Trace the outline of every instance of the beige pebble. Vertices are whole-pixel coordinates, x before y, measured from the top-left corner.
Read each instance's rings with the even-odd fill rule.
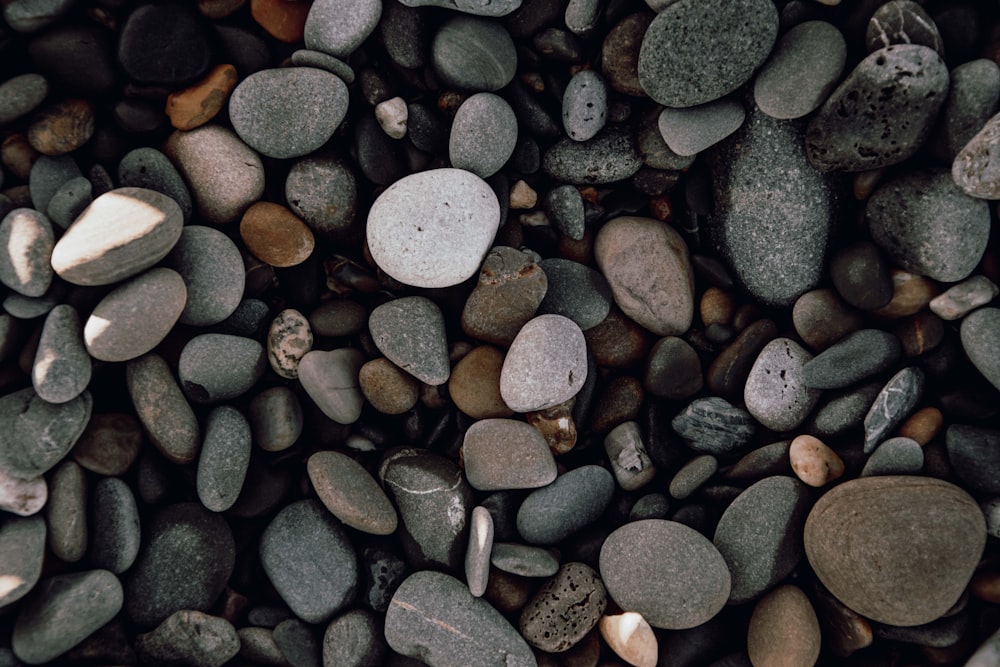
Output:
[[[792,468],[797,477],[807,485],[818,488],[842,476],[844,472],[844,463],[836,453],[816,437],[809,435],[800,435],[793,440],[789,449],[789,459]]]
[[[375,117],[381,128],[391,139],[402,139],[407,133],[408,108],[404,99],[398,96],[379,103],[375,108]]]
[[[905,420],[898,430],[897,436],[910,438],[922,446],[926,445],[940,432],[944,422],[944,416],[938,408],[930,406],[920,409]]]
[[[602,616],[599,622],[600,634],[608,645],[615,653],[629,664],[638,667],[656,667],[658,658],[658,644],[657,639],[651,627],[641,614],[634,612],[625,612],[620,614]]]
[[[323,504],[339,519],[352,528],[371,534],[388,535],[395,531],[398,523],[398,517],[395,509],[378,483],[366,469],[351,457],[335,451],[320,451],[312,455],[307,461],[307,471],[311,482]]]
[[[511,188],[509,198],[509,204],[511,209],[518,210],[532,209],[536,206],[538,198],[537,192],[523,180],[517,180]]]
[[[977,275],[953,286],[930,301],[929,306],[932,312],[945,320],[952,320],[959,319],[981,305],[985,305],[994,299],[1000,293],[1000,289],[995,283],[985,276]]]
[[[387,359],[382,357],[366,362],[359,371],[359,382],[361,390],[367,400],[375,409],[384,414],[395,415],[405,413],[416,405],[420,394],[420,382]]]
[[[892,269],[892,277],[894,290],[892,298],[888,304],[872,312],[876,316],[887,319],[897,319],[915,314],[927,306],[939,294],[940,290],[936,284],[928,278],[898,269]]]
[[[482,345],[468,352],[454,367],[448,382],[448,389],[452,400],[461,411],[475,419],[512,416],[513,412],[504,402],[500,394],[499,381],[505,355],[499,348],[488,345]]]
[[[821,637],[818,619],[810,601],[801,589],[793,585],[783,585],[771,591],[756,604],[752,613],[747,634],[747,651],[753,667],[812,667],[820,655]]]
[[[732,294],[716,287],[710,287],[703,293],[699,306],[699,312],[702,322],[706,327],[715,324],[728,326],[732,321],[736,307],[736,302]]]

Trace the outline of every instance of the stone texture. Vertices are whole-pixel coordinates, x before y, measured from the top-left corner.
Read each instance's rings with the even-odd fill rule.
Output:
[[[738,129],[744,121],[746,115],[742,105],[734,100],[721,99],[698,106],[680,109],[666,108],[661,111],[658,120],[659,132],[669,148],[680,156],[690,156],[695,155],[726,138]]]
[[[367,533],[378,535],[390,535],[396,530],[398,518],[395,509],[372,476],[353,458],[336,451],[321,451],[310,456],[307,463],[309,478],[320,499],[329,511],[348,526]]]
[[[12,583],[0,596],[0,605],[7,607],[21,599],[33,589],[40,579],[45,551],[47,531],[45,520],[40,516],[26,517],[8,516],[0,525],[0,576]]]
[[[535,428],[526,423],[511,419],[482,419],[473,424],[465,433],[462,448],[462,458],[467,479],[472,487],[481,491],[533,488],[546,486],[556,479],[556,465],[545,439]]]
[[[466,170],[486,179],[499,171],[512,155],[517,141],[518,133],[517,120],[509,104],[502,98],[492,93],[477,93],[467,98],[459,107],[454,116],[449,141],[449,158],[453,167]]]
[[[235,311],[243,297],[245,285],[245,266],[238,247],[230,238],[218,230],[201,225],[187,225],[183,229],[177,242],[165,260],[164,265],[178,273],[184,281],[187,293],[187,300],[178,321],[182,324],[197,326],[209,326],[223,321]]]
[[[585,339],[580,329],[574,322],[560,315],[540,315],[524,325],[512,343],[504,362],[500,378],[500,392],[505,403],[516,412],[527,412],[545,409],[560,404],[576,395],[583,386],[587,378],[587,360]]]
[[[315,245],[315,238],[310,228],[286,207],[271,202],[259,201],[250,205],[242,216],[239,229],[241,237],[247,248],[256,257],[270,266],[285,268],[296,266],[306,261],[313,252]]]
[[[240,649],[240,639],[235,628],[228,620],[198,611],[182,610],[171,615],[150,632],[139,635],[136,639],[136,651],[145,661],[156,663],[196,665],[200,667],[219,667],[236,656]]]
[[[748,376],[744,391],[744,400],[748,411],[764,426],[779,432],[792,430],[804,421],[822,395],[819,390],[809,388],[804,384],[803,368],[813,357],[794,341],[787,338],[776,338],[766,345],[758,356]]]
[[[887,371],[897,363],[902,356],[902,347],[898,338],[891,333],[878,329],[861,329],[838,341],[805,364],[802,370],[802,380],[807,387],[818,389],[835,389],[847,387]]]
[[[448,19],[436,32],[431,43],[431,61],[435,72],[445,84],[464,90],[485,91],[489,92],[498,90],[510,83],[514,76],[517,63],[517,56],[514,45],[509,33],[499,22],[468,15],[457,15]]]
[[[896,373],[883,387],[875,399],[864,420],[865,437],[864,444],[864,453],[870,453],[881,441],[907,418],[922,398],[925,384],[925,374],[919,367],[907,367]]]
[[[191,339],[183,348],[178,363],[178,373],[180,384],[188,398],[196,403],[207,404],[233,399],[246,393],[262,376],[267,366],[266,353],[262,345],[253,339],[225,334],[202,334]]]
[[[563,653],[580,643],[597,624],[607,605],[607,592],[597,572],[585,564],[578,562],[569,562],[562,565],[556,574],[548,579],[531,598],[521,612],[518,627],[523,637],[533,646],[549,653]]]
[[[487,253],[480,270],[477,284],[466,300],[462,313],[462,328],[465,333],[475,338],[508,348],[519,331],[535,314],[547,290],[548,280],[533,256],[508,246],[496,246]]]
[[[750,619],[747,637],[747,652],[753,665],[760,667],[768,667],[782,665],[814,665],[820,656],[821,644],[821,631],[816,612],[806,594],[798,586],[787,584],[770,592],[756,604]]]
[[[351,424],[359,419],[364,403],[364,398],[359,386],[358,375],[364,361],[364,355],[360,350],[352,348],[343,348],[330,351],[313,350],[305,355],[299,363],[299,381],[306,393],[327,417],[340,424]]]
[[[165,360],[159,355],[151,353],[132,360],[126,365],[126,382],[133,405],[146,433],[155,447],[170,461],[180,464],[189,463],[195,459],[200,445],[200,427],[193,411]]]
[[[27,208],[17,208],[6,214],[0,221],[0,283],[22,295],[30,297],[41,297],[49,288],[53,279],[53,271],[51,263],[55,242],[51,223],[43,213]]]
[[[94,486],[91,501],[90,528],[87,558],[89,563],[96,567],[108,570],[117,575],[121,575],[135,563],[141,544],[140,516],[135,498],[129,486],[120,478],[109,477],[100,479]]]
[[[304,26],[304,40],[307,48],[324,52],[339,58],[346,58],[373,32],[380,19],[382,11],[382,3],[375,0],[354,0],[349,4],[327,0],[319,0],[311,5]]]
[[[373,309],[369,317],[368,324],[373,341],[380,351],[392,362],[422,382],[434,386],[447,383],[450,373],[444,318],[438,305],[426,297],[414,296],[392,300]]]
[[[90,381],[92,362],[83,343],[83,332],[79,316],[73,306],[61,304],[51,310],[44,323],[32,367],[32,385],[39,397],[50,403],[64,403],[77,397],[86,389]]]
[[[672,430],[682,438],[687,446],[697,452],[723,456],[735,454],[746,447],[754,436],[756,430],[753,420],[747,411],[732,405],[720,397],[697,398],[674,417],[671,423]]]
[[[517,529],[522,538],[531,544],[549,545],[557,543],[593,522],[602,515],[610,502],[615,488],[614,477],[606,469],[593,465],[587,465],[572,470],[558,477],[552,484],[531,493],[523,502],[517,512]]]
[[[543,171],[556,180],[577,185],[610,183],[632,177],[643,165],[633,134],[626,125],[609,123],[593,137],[586,141],[575,141],[568,137],[562,138],[546,150],[542,158]]]
[[[0,469],[6,474],[25,481],[33,480],[52,468],[67,455],[82,433],[90,418],[93,402],[90,392],[86,391],[66,403],[52,404],[41,399],[31,387],[9,393],[0,398],[0,430],[5,436],[0,442]]]
[[[205,431],[197,467],[196,488],[199,499],[206,508],[214,512],[221,512],[229,509],[237,500],[243,487],[250,461],[252,444],[250,425],[240,411],[230,406],[217,406],[208,413],[205,422]]]

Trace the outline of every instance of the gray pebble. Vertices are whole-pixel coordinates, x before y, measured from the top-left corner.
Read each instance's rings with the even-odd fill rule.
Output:
[[[242,80],[232,93],[229,102],[229,117],[236,132],[247,144],[265,156],[282,159],[301,156],[313,152],[327,142],[346,115],[349,98],[346,85],[339,77],[324,70],[308,67],[290,67],[257,72]],[[310,17],[323,5],[331,4],[322,0],[312,6]],[[351,15],[340,13],[344,17]]]
[[[47,529],[45,520],[39,515],[31,517],[9,516],[0,525],[0,576],[7,577],[12,584],[0,596],[0,605],[8,607],[25,596],[35,587],[41,575],[46,543]]]
[[[991,302],[1000,292],[1000,288],[984,275],[976,275],[954,285],[930,301],[929,308],[933,313],[945,320],[954,320],[963,317],[975,309]]]
[[[698,106],[680,109],[664,108],[658,118],[658,128],[662,137],[670,149],[680,156],[692,156],[723,140],[737,130],[743,123],[746,115],[742,105],[737,101],[730,99],[721,99]]]
[[[443,315],[436,303],[425,297],[413,296],[392,300],[373,309],[369,317],[369,329],[376,347],[392,362],[424,383],[434,386],[446,383],[450,375],[450,367]]]
[[[473,94],[461,104],[455,114],[449,140],[449,158],[453,167],[468,170],[483,178],[487,178],[497,172],[508,160],[513,153],[518,133],[517,120],[509,104],[502,98],[492,93]]]
[[[52,468],[64,458],[82,434],[91,416],[93,401],[89,392],[85,391],[71,400],[61,404],[53,404],[45,401],[29,386],[0,397],[0,432],[5,436],[0,442],[0,467],[6,474],[25,481],[35,479]]]
[[[560,476],[549,486],[533,491],[522,503],[517,514],[517,530],[521,537],[530,544],[547,545],[556,544],[595,521],[601,516],[610,502],[615,489],[615,482],[612,474],[605,469],[595,465],[586,465],[572,470]]]
[[[1000,103],[1000,66],[991,60],[982,58],[959,65],[951,71],[948,97],[928,142],[928,147],[933,155],[944,162],[952,162],[957,155],[997,111]]]
[[[779,39],[769,59],[757,74],[753,89],[754,99],[757,105],[764,113],[779,119],[800,118],[814,111],[825,101],[840,79],[846,62],[847,52],[845,39],[836,27],[824,21],[806,21],[791,28]]]
[[[818,437],[822,440],[842,435],[860,425],[882,387],[882,381],[874,381],[830,395],[824,399],[803,426],[805,431]]]
[[[150,632],[138,635],[135,642],[135,647],[144,664],[182,664],[194,667],[219,667],[237,655],[240,649],[240,639],[234,626],[224,618],[206,614],[200,611],[182,610],[171,615]]]
[[[294,52],[290,58],[292,65],[315,68],[325,70],[339,77],[345,84],[350,85],[355,81],[355,73],[352,67],[342,60],[324,52],[310,49],[301,49]]]
[[[965,193],[973,197],[988,199],[1000,199],[1000,149],[1000,113],[988,120],[958,153],[952,164],[952,177],[957,186]]]
[[[387,651],[381,620],[368,610],[354,609],[343,614],[333,620],[327,627],[322,640],[322,655],[323,667],[366,667],[383,664]]]
[[[358,378],[360,369],[365,362],[364,354],[360,350],[352,348],[343,348],[329,351],[312,350],[301,358],[298,368],[298,379],[306,393],[327,417],[340,424],[352,424],[360,417],[364,402]]]
[[[341,59],[345,59],[358,48],[378,24],[382,11],[382,3],[377,0],[352,0],[348,3],[336,0],[318,0],[311,5],[304,29],[304,39],[306,48],[321,51]]]
[[[415,69],[424,67],[426,63],[431,24],[427,12],[412,6],[408,3],[384,3],[383,14],[378,27],[379,34],[389,56],[394,63],[405,69]]]
[[[650,493],[639,498],[630,510],[628,520],[630,521],[637,521],[645,519],[667,519],[670,514],[671,504],[669,495],[661,493]]]
[[[246,414],[250,427],[254,444],[265,451],[273,452],[285,450],[295,444],[304,429],[304,420],[302,406],[297,394],[289,386],[275,386],[264,390],[252,398],[247,408]]]
[[[796,342],[787,338],[777,338],[766,345],[757,357],[747,379],[744,389],[744,400],[748,411],[764,426],[778,432],[790,431],[803,422],[821,396],[820,390],[812,389],[804,385],[803,368],[813,357]]]
[[[138,187],[150,189],[166,195],[175,201],[181,209],[185,223],[189,222],[192,214],[193,206],[191,195],[188,187],[174,165],[163,153],[153,147],[139,147],[124,155],[118,165],[117,172],[120,187]]]
[[[236,501],[244,484],[251,453],[251,428],[245,417],[237,409],[227,406],[220,406],[213,409],[206,418],[205,432],[198,463],[196,482],[198,497],[206,508],[214,512],[227,511]]]
[[[72,459],[65,459],[49,473],[49,499],[46,505],[46,519],[49,527],[47,541],[51,552],[60,560],[66,563],[74,563],[80,561],[86,552],[88,539],[87,510],[88,483],[84,469]]]
[[[566,86],[562,100],[562,121],[566,134],[575,141],[586,141],[594,137],[604,126],[607,120],[608,103],[607,98],[607,89],[601,76],[596,70],[583,70],[574,75]]]
[[[49,84],[45,77],[36,73],[25,73],[6,80],[0,86],[0,126],[5,125],[26,115],[39,106],[47,97],[49,90]],[[24,5],[28,3],[20,3]]]
[[[91,376],[92,361],[83,343],[83,333],[79,316],[71,305],[61,304],[51,310],[43,325],[32,369],[32,384],[40,398],[51,403],[63,403],[79,396],[88,386]]]
[[[344,528],[318,501],[310,499],[298,501],[287,506],[278,513],[264,531],[260,544],[260,559],[265,572],[281,597],[299,618],[309,623],[322,623],[351,603],[358,587],[359,569],[356,553]]]
[[[918,3],[911,0],[891,0],[878,8],[869,20],[866,30],[865,39],[867,50],[871,52],[895,44],[910,44],[921,45],[934,49],[939,55],[944,56],[944,45],[940,34],[932,18]]]
[[[610,287],[605,277],[597,271],[585,265],[571,260],[559,258],[543,259],[538,265],[546,275],[548,287],[544,297],[536,312],[540,315],[545,314],[555,314],[569,318],[585,331],[601,323],[609,314],[613,298]]]
[[[232,240],[217,229],[196,225],[187,225],[183,229],[177,243],[165,259],[163,265],[176,271],[184,281],[187,291],[187,300],[178,321],[182,324],[197,326],[206,326],[222,322],[235,311],[243,296],[245,284],[245,266],[240,251]]]
[[[482,597],[486,590],[490,573],[491,555],[495,535],[493,519],[489,510],[482,506],[478,506],[472,509],[469,524],[469,538],[464,561],[464,570],[470,593],[475,597]]]
[[[542,167],[546,174],[559,181],[575,184],[603,184],[630,178],[639,170],[643,163],[639,156],[633,134],[626,125],[608,125],[588,141],[575,141],[567,137],[556,142],[543,154]]]
[[[531,412],[551,407],[567,401],[578,393],[587,379],[587,355],[586,342],[579,326],[571,320],[560,315],[540,315],[526,322],[512,342],[504,361],[500,377],[500,394],[505,404],[516,412]]]
[[[69,289],[68,284],[60,280],[54,280],[45,294],[39,297],[28,297],[13,291],[9,292],[0,305],[7,314],[21,320],[31,320],[46,315],[57,305],[65,300]]]
[[[919,367],[907,367],[898,372],[885,384],[873,403],[864,420],[865,437],[864,444],[864,453],[870,453],[884,440],[885,435],[895,430],[919,403],[922,397],[925,381],[925,373]]]
[[[906,437],[896,437],[883,441],[871,454],[860,473],[860,477],[883,475],[919,475],[924,466],[924,455],[922,447],[916,441]]]
[[[807,387],[818,389],[837,389],[846,387],[879,374],[891,368],[902,356],[902,347],[898,338],[891,333],[878,329],[863,329],[852,333],[832,345],[804,365],[802,372],[802,380]]]
[[[49,289],[54,277],[51,261],[55,240],[51,223],[44,214],[29,208],[18,208],[9,212],[0,222],[0,283],[22,295],[29,297],[40,297]]]
[[[164,359],[156,354],[148,354],[128,362],[126,369],[126,381],[130,398],[145,431],[153,445],[172,462],[180,464],[190,463],[195,459],[200,445],[200,429],[196,416],[176,380],[173,372]]]
[[[311,626],[298,619],[292,619],[284,620],[273,629],[272,636],[275,644],[286,660],[297,667],[322,667],[322,647]]]
[[[458,15],[450,18],[437,30],[431,46],[431,60],[435,71],[444,84],[465,90],[484,91],[490,92],[498,90],[510,83],[514,76],[517,64],[517,55],[510,35],[501,23],[469,15]]]
[[[756,430],[753,420],[747,411],[732,405],[721,397],[707,397],[694,400],[672,420],[671,427],[685,442],[687,446],[697,452],[725,456],[731,455],[746,447],[754,435]]]
[[[213,403],[233,399],[245,393],[262,377],[267,367],[266,353],[262,345],[255,340],[223,334],[202,334],[191,339],[183,348],[178,363],[178,374],[182,388],[189,399],[197,403]]]
[[[539,431],[527,423],[512,419],[490,418],[478,420],[465,431],[462,447],[463,462],[466,476],[471,486],[477,490],[486,491],[517,489],[531,489],[546,486],[556,478],[556,465],[546,440]]]
[[[578,241],[584,239],[585,229],[585,210],[582,196],[577,188],[572,185],[566,184],[553,187],[544,195],[543,206],[550,219],[559,231],[571,239]]]
[[[997,354],[997,344],[1000,337],[1000,310],[991,306],[974,311],[963,319],[960,328],[960,337],[963,349],[978,371],[995,387],[1000,388],[1000,359]]]
[[[308,157],[295,163],[289,171],[285,184],[285,197],[292,211],[301,218],[319,235],[330,239],[341,240],[348,238],[356,231],[354,223],[357,211],[357,184],[353,173],[341,159],[323,157]]]
[[[539,547],[507,542],[498,542],[493,545],[490,560],[493,566],[505,572],[525,577],[549,577],[555,575],[560,565],[559,559],[550,550]]]
[[[67,228],[90,204],[93,200],[93,188],[91,182],[86,178],[81,176],[70,180],[63,184],[53,195],[49,202],[46,212],[51,222],[63,229]]]
[[[675,474],[669,483],[668,490],[671,497],[678,500],[683,500],[689,497],[714,475],[718,469],[718,460],[710,454],[703,454],[693,458],[683,465]]]
[[[120,575],[131,567],[137,558],[141,543],[140,518],[135,498],[127,483],[117,477],[106,477],[99,480],[94,486],[91,502],[90,522],[91,526],[87,557],[89,563],[95,567],[105,569]]]
[[[83,175],[73,157],[69,155],[54,156],[42,155],[33,163],[29,176],[29,186],[32,204],[37,211],[45,211],[55,193],[67,182]]]
[[[364,604],[377,612],[385,612],[389,605],[392,594],[409,573],[410,569],[401,557],[389,550],[374,546],[370,546],[365,548],[362,554],[366,576],[366,583],[364,592],[359,596]]]
[[[487,0],[483,2],[476,2],[472,0],[400,0],[401,4],[408,7],[419,7],[426,6],[439,7],[478,16],[495,17],[505,16],[514,12],[520,8],[523,0]]]
[[[605,436],[604,446],[612,471],[619,486],[626,491],[631,491],[644,487],[652,481],[657,471],[656,467],[649,454],[638,423],[634,421],[627,421],[616,426]]]

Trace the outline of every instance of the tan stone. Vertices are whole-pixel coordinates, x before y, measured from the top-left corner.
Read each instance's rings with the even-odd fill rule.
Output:
[[[416,405],[420,394],[420,382],[386,358],[382,357],[366,362],[359,371],[359,382],[362,393],[371,405],[381,413],[393,415],[405,413]]]
[[[480,419],[512,416],[513,412],[504,402],[500,394],[499,380],[505,354],[498,348],[487,344],[474,349],[464,356],[454,367],[448,382],[448,389],[452,400],[461,411],[475,419]]]
[[[789,460],[793,471],[798,478],[806,484],[813,487],[821,487],[843,475],[844,471],[844,463],[838,455],[818,438],[810,435],[801,435],[792,440],[789,450]]]
[[[251,253],[264,262],[276,267],[288,267],[297,265],[305,261],[313,251],[315,244],[313,233],[306,224],[286,207],[270,202],[259,201],[251,205],[243,215],[240,225],[240,234]]]
[[[250,0],[251,15],[255,21],[277,40],[288,43],[300,42],[303,38],[305,23],[312,3],[301,0]]]
[[[808,598],[801,589],[793,585],[783,585],[773,590],[762,598],[755,606],[750,619],[747,638],[747,651],[753,667],[812,667],[820,655],[821,641],[820,626],[815,612]]]
[[[517,180],[511,188],[509,198],[510,209],[519,210],[533,209],[536,205],[538,200],[537,192],[523,180]]]
[[[120,476],[126,473],[138,457],[143,441],[141,424],[133,415],[125,413],[102,413],[92,415],[87,426],[71,451],[71,456],[84,468],[101,475],[110,476]]]
[[[655,635],[651,627],[640,614],[633,612],[624,612],[620,614],[602,616],[598,625],[600,633],[608,645],[615,653],[629,664],[638,667],[656,667],[658,658],[658,643]]]
[[[905,420],[899,428],[897,436],[910,438],[922,446],[926,445],[940,432],[944,422],[944,416],[938,408],[930,406],[920,409]]]
[[[396,530],[398,519],[395,509],[372,475],[351,457],[335,451],[322,451],[314,454],[307,461],[307,471],[311,482],[323,504],[339,519],[349,526],[370,534],[389,535]]]
[[[876,316],[887,319],[897,319],[915,314],[927,306],[940,292],[940,288],[928,278],[898,269],[891,269],[894,290],[892,298],[888,304],[872,312]]]
[[[54,156],[66,154],[81,148],[92,136],[96,128],[95,109],[90,102],[80,99],[67,99],[44,108],[36,114],[27,131],[27,138],[33,148],[42,154]]]
[[[230,94],[235,87],[239,79],[235,66],[228,64],[222,64],[216,66],[199,82],[183,90],[170,94],[167,99],[165,113],[170,119],[171,125],[180,130],[192,130],[210,121],[223,109]]]
[[[699,306],[699,312],[702,322],[706,327],[714,324],[727,325],[731,323],[736,307],[736,302],[732,294],[716,287],[710,287],[703,293]]]

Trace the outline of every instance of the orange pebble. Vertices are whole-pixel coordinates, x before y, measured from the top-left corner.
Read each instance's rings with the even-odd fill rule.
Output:
[[[732,320],[736,306],[735,300],[731,294],[716,287],[711,287],[706,290],[701,299],[699,309],[701,319],[705,326],[713,324],[728,325]]]
[[[254,204],[244,213],[240,225],[240,234],[250,252],[264,262],[276,267],[288,267],[298,265],[307,259],[314,249],[315,243],[313,233],[306,224],[287,208],[278,204],[260,201]]]
[[[82,99],[67,99],[44,108],[37,114],[28,129],[27,138],[32,147],[40,153],[52,156],[64,155],[80,148],[90,139],[96,129],[95,110],[91,103]]]
[[[899,428],[898,435],[902,437],[907,437],[912,439],[922,446],[930,442],[940,431],[943,425],[943,413],[935,407],[926,407],[911,415]]]
[[[201,81],[186,89],[168,95],[165,113],[170,119],[172,126],[180,130],[192,130],[208,122],[218,114],[224,106],[228,97],[238,82],[238,75],[234,66],[227,64],[215,66]]]
[[[994,604],[1000,603],[1000,571],[992,570],[981,570],[974,575],[970,583],[969,592],[975,597],[986,602]]]
[[[303,40],[305,22],[311,7],[311,3],[297,0],[251,0],[250,6],[252,18],[272,36],[280,41],[291,43]]]

